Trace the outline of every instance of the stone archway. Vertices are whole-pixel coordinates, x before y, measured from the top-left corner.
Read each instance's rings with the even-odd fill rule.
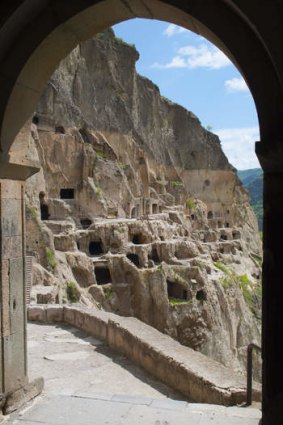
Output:
[[[17,208],[22,209],[22,183],[34,170],[8,164],[8,154],[17,133],[32,114],[43,87],[60,60],[70,52],[75,45],[113,24],[135,17],[165,20],[188,28],[206,37],[226,53],[244,76],[254,97],[260,124],[261,142],[257,144],[257,153],[265,172],[264,189],[265,216],[264,221],[264,243],[263,294],[264,298],[263,351],[264,366],[263,393],[263,423],[277,425],[283,422],[281,403],[283,396],[283,345],[281,341],[283,321],[283,272],[281,268],[283,257],[281,246],[283,203],[283,161],[281,143],[283,136],[283,65],[280,42],[283,38],[281,23],[283,15],[283,5],[275,0],[264,0],[260,3],[256,0],[163,0],[82,0],[45,1],[12,0],[1,2],[0,11],[3,25],[0,31],[0,78],[2,89],[0,93],[1,167],[0,176],[2,188],[7,187],[5,199],[1,194],[1,204],[8,204],[10,185],[17,187]],[[7,297],[2,296],[1,317],[2,322],[1,341],[12,335],[8,325],[3,326],[3,318],[11,317]],[[24,254],[23,250],[16,253],[12,250],[4,255],[4,238],[1,234],[2,260],[13,268]],[[1,267],[1,291],[14,283]],[[7,380],[8,385],[2,389],[4,393],[16,389],[13,380]],[[2,377],[8,372],[5,357],[1,359]],[[1,208],[1,227],[5,229],[5,209]],[[16,362],[16,353],[11,345],[13,354],[8,363]],[[24,366],[19,373],[23,374],[22,384],[26,381],[26,370]],[[24,318],[19,334],[24,334]],[[25,352],[22,338],[21,340],[21,352]],[[5,237],[16,237],[8,232]]]
[[[127,1],[112,0],[96,1],[87,0],[80,2],[75,0],[59,2],[51,0],[45,2],[33,2],[23,1],[11,17],[9,24],[13,27],[12,16],[18,25],[13,28],[13,35],[4,27],[2,33],[4,55],[1,62],[3,91],[0,100],[1,140],[1,151],[7,153],[17,133],[32,113],[45,84],[61,59],[65,57],[79,42],[91,37],[96,33],[116,23],[135,17],[164,20],[178,24],[206,37],[226,53],[246,79],[254,98],[258,113],[262,140],[273,138],[283,126],[280,116],[283,111],[283,104],[280,76],[272,53],[260,30],[266,31],[266,22],[268,15],[273,18],[276,11],[270,2],[260,11],[255,1],[249,1],[249,7],[244,8],[241,1],[223,0],[213,0],[209,2],[204,0],[176,1],[141,0]],[[265,19],[260,28],[256,28],[252,18]],[[257,6],[257,16],[253,16],[254,12],[251,3]]]

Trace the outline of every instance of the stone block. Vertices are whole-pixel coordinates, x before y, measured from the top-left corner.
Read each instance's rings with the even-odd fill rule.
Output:
[[[24,332],[18,332],[11,335],[7,336],[3,338],[3,359],[5,367],[4,370],[4,392],[6,393],[16,389],[26,384],[27,379],[26,375],[26,371],[25,334]]]
[[[107,335],[107,341],[110,347],[122,352],[131,358],[134,358],[133,353],[135,349],[135,344],[131,341],[127,341],[131,343],[127,344],[125,344],[123,332],[123,328],[122,328],[121,324],[116,321],[110,319],[108,322]]]
[[[16,180],[0,179],[1,195],[1,199],[21,199],[22,197],[22,192],[23,182],[17,181]]]
[[[63,251],[63,252],[70,251],[76,251],[77,247],[76,243],[74,239],[71,235],[59,234],[61,235],[55,235],[54,238],[54,245],[56,250]]]
[[[4,380],[0,379],[0,424],[1,422],[1,414],[3,398],[4,397],[3,394],[4,390],[3,385],[3,381]],[[0,356],[1,374],[2,374],[3,357],[2,356],[2,339],[4,338],[0,338]],[[0,320],[0,327],[1,325],[1,318]]]
[[[75,326],[78,328],[83,330],[84,328],[84,324],[86,319],[86,315],[85,311],[84,311],[80,309],[76,309],[75,322]]]
[[[46,305],[50,304],[54,304],[56,300],[56,287],[42,287],[36,291],[36,299],[38,304],[46,304]]]
[[[20,236],[22,233],[22,201],[15,199],[3,199],[1,203],[1,216],[2,236]]]
[[[197,401],[223,405],[233,405],[241,403],[245,400],[245,380],[241,376],[234,373],[228,369],[201,354],[179,344],[167,336],[160,334],[158,337],[157,331],[134,319],[129,319],[117,317],[109,320],[107,339],[109,346],[121,352],[165,383],[188,397]],[[256,400],[260,391],[259,386],[254,384],[254,392],[253,396]],[[221,374],[221,382],[219,379],[219,374]],[[226,380],[224,385],[223,383],[224,378]]]
[[[46,310],[45,306],[35,305],[31,305],[27,307],[27,317],[29,321],[35,321],[42,322],[46,322]]]
[[[75,326],[76,320],[76,310],[70,306],[64,306],[63,309],[63,321],[68,324],[72,326]]]
[[[100,339],[105,340],[107,339],[107,330],[108,320],[103,320],[95,315],[95,313],[87,313],[89,314],[85,314],[85,318],[83,326],[83,330],[88,333]]]
[[[79,328],[95,337],[103,340],[107,340],[108,322],[108,312],[103,315],[100,311],[92,310],[86,310],[78,307],[72,306],[63,306],[63,321],[71,325]]]
[[[47,322],[63,322],[63,316],[64,318],[63,311],[63,306],[57,305],[48,305],[46,308],[46,318]]]
[[[2,411],[6,401],[6,399],[5,395],[1,392],[0,397],[0,423],[2,423],[3,419],[4,419],[2,415]]]
[[[6,400],[3,410],[6,415],[18,409],[22,406],[29,401],[34,398],[42,392],[44,385],[44,380],[40,377],[16,390],[16,391],[12,392],[7,395]]]
[[[23,253],[22,249],[23,247],[23,240],[22,236],[3,236],[2,239],[2,258],[5,259],[15,258],[22,257]]]
[[[1,273],[2,293],[1,301],[2,319],[2,330],[3,336],[8,336],[10,333],[10,298],[10,267],[9,260],[3,260],[2,263]]]
[[[9,287],[10,285],[9,294],[9,298],[10,324],[10,331],[12,334],[18,332],[23,332],[24,328],[25,316],[24,281],[24,273],[23,258],[18,258],[10,260],[10,278]]]

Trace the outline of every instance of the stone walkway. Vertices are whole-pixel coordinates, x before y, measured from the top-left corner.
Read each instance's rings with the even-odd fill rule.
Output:
[[[6,419],[5,423],[11,425],[34,425],[38,424],[53,425],[89,425],[209,425],[257,425],[260,417],[260,410],[189,403],[180,395],[133,364],[124,356],[112,350],[102,342],[86,335],[74,328],[59,326],[28,324],[28,330],[29,370],[31,379],[41,375],[45,377],[45,388],[44,393],[22,411],[15,413]]]

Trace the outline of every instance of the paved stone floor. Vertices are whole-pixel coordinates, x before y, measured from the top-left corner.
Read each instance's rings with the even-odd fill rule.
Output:
[[[29,370],[31,379],[37,376],[45,376],[45,392],[20,412],[17,412],[6,418],[5,423],[11,425],[34,425],[39,424],[56,425],[177,425],[258,425],[260,416],[260,411],[256,409],[249,409],[198,404],[185,401],[182,396],[149,375],[141,369],[133,364],[124,356],[112,350],[102,342],[92,337],[88,337],[79,331],[69,327],[29,324],[28,331]]]

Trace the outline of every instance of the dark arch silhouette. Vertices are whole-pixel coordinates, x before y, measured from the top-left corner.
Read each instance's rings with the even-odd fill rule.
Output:
[[[3,0],[0,5],[0,13],[2,26],[0,32],[0,67],[1,71],[0,114],[0,144],[1,160],[7,165],[7,155],[17,134],[27,119],[31,117],[38,99],[45,84],[59,62],[64,57],[80,42],[116,23],[135,17],[162,19],[186,27],[206,37],[226,53],[242,73],[252,93],[256,105],[260,127],[261,142],[257,144],[256,150],[264,171],[264,225],[263,312],[263,424],[281,425],[283,421],[283,414],[281,406],[283,397],[283,345],[282,340],[283,328],[283,275],[282,264],[283,260],[282,243],[283,225],[282,220],[283,204],[283,158],[281,145],[283,140],[283,69],[282,50],[283,28],[281,24],[283,15],[283,6],[280,0],[133,0],[124,0],[119,3],[115,0],[61,0],[32,1],[28,0]],[[17,178],[16,171],[12,170],[10,174],[4,174],[5,178]]]

